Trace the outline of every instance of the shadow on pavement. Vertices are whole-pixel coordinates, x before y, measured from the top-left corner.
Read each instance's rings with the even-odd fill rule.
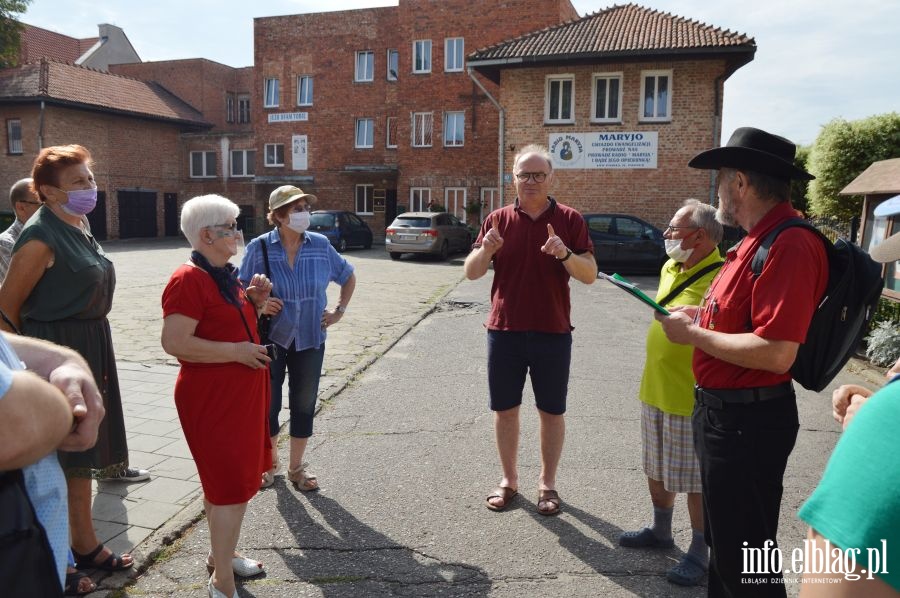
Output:
[[[287,485],[278,483],[272,488],[277,494],[277,508],[295,539],[290,543],[297,549],[275,549],[296,579],[315,585],[324,597],[337,598],[388,596],[413,594],[457,597],[487,597],[492,583],[483,569],[466,564],[440,561],[428,555],[426,550],[404,546],[363,523],[335,500],[319,492],[301,494]]]

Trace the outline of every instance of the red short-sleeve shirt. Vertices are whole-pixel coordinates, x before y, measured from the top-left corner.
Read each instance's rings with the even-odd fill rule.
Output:
[[[790,228],[781,232],[771,247],[761,274],[755,280],[751,268],[751,262],[761,242],[775,226],[799,215],[787,202],[773,208],[749,232],[736,249],[728,251],[725,263],[706,295],[698,324],[704,328],[727,333],[752,333],[762,338],[803,343],[813,314],[825,290],[828,279],[828,259],[822,242],[813,232],[800,228]],[[743,388],[774,385],[791,380],[790,373],[781,374],[745,368],[713,357],[698,349],[693,354],[693,370],[699,386],[709,388]]]
[[[547,223],[551,224],[555,233],[574,254],[593,252],[593,245],[584,220],[578,211],[549,198],[550,207],[534,220],[519,208],[519,201],[492,212],[484,222],[474,247],[479,247],[484,236],[490,229],[495,215],[500,234],[504,241],[503,248],[493,256],[494,275],[491,292],[491,311],[485,326],[491,330],[566,333],[571,332],[569,282],[570,276],[562,263],[553,256],[539,251],[548,238]]]

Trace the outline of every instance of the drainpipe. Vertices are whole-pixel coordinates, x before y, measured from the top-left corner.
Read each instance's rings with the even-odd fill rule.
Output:
[[[471,67],[467,67],[467,74],[477,86],[497,108],[499,112],[499,132],[498,139],[499,143],[498,150],[498,182],[499,204],[501,206],[505,205],[504,196],[504,183],[503,178],[504,160],[505,138],[505,111],[499,103],[488,91],[474,75]]]
[[[39,128],[38,131],[38,151],[43,150],[43,138],[44,118],[45,102],[42,100],[40,103]]]
[[[722,115],[720,110],[721,100],[720,87],[724,85],[724,80],[730,76],[731,70],[727,69],[724,73],[714,79],[714,114],[712,124],[712,142],[711,147],[719,147],[721,143],[721,131],[720,127]],[[717,170],[709,170],[709,204],[713,206],[717,207],[716,179]]]

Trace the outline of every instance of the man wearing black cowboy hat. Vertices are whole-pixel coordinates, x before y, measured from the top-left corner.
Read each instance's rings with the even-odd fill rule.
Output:
[[[786,596],[782,575],[759,562],[775,548],[784,471],[800,425],[789,371],[828,281],[828,264],[823,242],[812,232],[798,227],[785,229],[772,245],[761,274],[754,276],[750,265],[760,243],[775,226],[798,215],[790,203],[790,180],[815,178],[793,164],[796,148],[791,141],[755,128],[737,128],[726,146],[702,152],[689,161],[691,167],[718,171],[719,221],[741,227],[748,233],[738,246],[728,251],[726,261],[699,308],[672,309],[672,316],[657,316],[669,340],[694,346],[693,369],[697,383],[692,421],[695,447],[700,463],[706,525],[706,539],[711,548],[708,592],[710,596]]]

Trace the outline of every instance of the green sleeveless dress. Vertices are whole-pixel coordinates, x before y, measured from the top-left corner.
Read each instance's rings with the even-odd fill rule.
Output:
[[[115,280],[114,266],[93,237],[64,222],[44,205],[25,226],[14,248],[13,253],[30,240],[39,240],[50,247],[54,254],[54,265],[47,269],[23,305],[21,312],[23,334],[70,347],[83,356],[88,363],[102,395],[106,413],[100,425],[98,440],[94,448],[81,452],[59,452],[59,461],[68,477],[89,477],[102,478],[119,475],[129,463],[123,412],[109,322],[106,317],[111,309]]]

